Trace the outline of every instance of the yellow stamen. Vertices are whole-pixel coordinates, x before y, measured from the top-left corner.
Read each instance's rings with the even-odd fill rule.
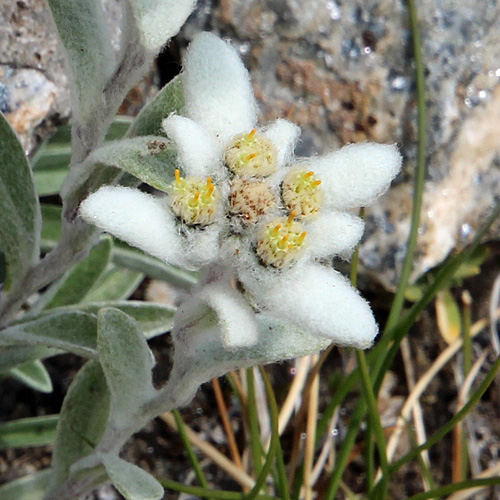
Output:
[[[302,232],[297,241],[299,243],[297,244],[302,244],[307,234],[307,232],[305,231],[303,232]]]
[[[207,179],[207,185],[210,189],[210,186],[213,186],[212,179],[213,178],[209,177]]]
[[[314,172],[312,171],[307,172],[305,175],[304,173],[304,177],[308,178],[314,175]]]
[[[287,233],[286,236],[285,234],[279,243],[278,246],[280,249],[284,249],[287,248],[288,245],[286,244],[289,237],[289,236]]]
[[[279,224],[274,227],[274,228],[271,232],[272,236],[276,236],[279,232],[280,228],[281,230],[282,225],[280,224]]]
[[[178,169],[175,170],[175,175],[176,183],[179,184],[181,180],[180,174],[180,170]]]
[[[317,181],[313,181],[312,184],[314,186],[318,186],[323,182],[320,180],[315,180]]]
[[[256,153],[252,153],[248,155],[247,154],[246,161],[249,161],[257,156],[257,154]]]
[[[294,219],[296,215],[296,211],[294,210],[292,210],[288,218],[287,223],[289,225],[293,222],[293,218]]]
[[[248,134],[248,138],[253,138],[253,137],[257,131],[255,128]]]

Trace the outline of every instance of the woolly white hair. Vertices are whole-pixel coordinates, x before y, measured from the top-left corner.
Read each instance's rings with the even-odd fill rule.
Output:
[[[173,36],[177,33],[195,7],[196,0],[133,0],[130,3],[140,31],[143,45],[150,51],[155,52]]]
[[[199,176],[203,177],[214,175],[220,168],[221,147],[209,133],[198,123],[188,118],[176,115],[171,115],[163,121],[162,125],[169,138],[175,142],[179,153],[180,161],[184,168],[184,172],[186,176]]]
[[[187,116],[201,124],[210,132],[218,137],[220,142],[224,145],[234,134],[250,131],[256,123],[257,109],[249,75],[238,54],[230,45],[214,35],[209,33],[200,33],[192,41],[184,61],[183,77]]]
[[[262,132],[275,146],[278,152],[277,164],[280,169],[289,162],[292,157],[296,144],[301,132],[300,127],[284,119],[277,119],[262,130]]]
[[[222,333],[222,338],[224,346],[229,349],[234,349],[240,347],[248,347],[256,343],[258,339],[259,329],[254,312],[247,302],[239,292],[232,288],[228,279],[224,278],[220,280],[204,287],[197,296],[216,312]]]
[[[346,256],[351,254],[355,246],[361,238],[364,230],[364,223],[360,218],[344,212],[323,212],[314,220],[307,224],[307,238],[308,252],[311,257],[326,257],[336,255]]]
[[[339,210],[370,205],[379,196],[387,190],[392,180],[399,172],[402,159],[396,145],[392,145],[372,143],[361,143],[346,146],[325,156],[303,160],[317,175],[322,181],[322,186],[325,193],[325,207]]]
[[[182,261],[182,253],[174,216],[169,212],[164,198],[157,198],[133,188],[105,186],[89,196],[80,206],[80,214],[84,220],[112,234],[118,238],[138,248],[167,262],[176,264]]]
[[[240,279],[249,292],[252,298],[262,309],[275,317],[290,321],[304,330],[310,333],[330,338],[338,345],[365,349],[371,346],[378,332],[378,328],[369,305],[351,285],[349,281],[335,270],[316,264],[299,265],[287,272],[271,276],[269,272],[256,274],[248,270],[240,272]]]

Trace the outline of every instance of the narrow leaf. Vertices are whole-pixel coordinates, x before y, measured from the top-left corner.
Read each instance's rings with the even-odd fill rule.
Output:
[[[119,492],[128,500],[159,500],[163,498],[164,492],[163,488],[159,482],[152,476],[142,469],[115,456],[106,454],[103,458],[103,464],[109,477]]]
[[[41,361],[37,360],[25,363],[14,368],[10,371],[10,375],[35,390],[45,393],[51,393],[53,389],[52,382],[48,373]]]
[[[87,121],[93,118],[92,114],[103,105],[103,91],[115,67],[115,63],[112,46],[101,3],[97,0],[87,0],[83,2],[76,0],[49,0],[49,5],[60,37],[67,52],[67,59],[71,72],[74,95],[77,113]]]
[[[39,196],[54,195],[59,194],[62,185],[68,171],[71,158],[71,127],[66,125],[59,127],[54,135],[47,140],[38,150],[32,161],[32,166],[36,190]],[[110,127],[106,137],[106,141],[114,140],[122,138],[127,131],[132,120],[128,117],[124,116],[118,116]]]
[[[41,207],[42,219],[41,242],[41,247],[43,251],[47,252],[54,248],[61,237],[62,227],[61,223],[62,209],[61,207],[53,205],[47,205],[43,204]]]
[[[56,434],[56,427],[59,416],[57,415],[36,417],[20,419],[0,424],[0,449],[20,447],[28,447],[48,445],[54,442]]]
[[[113,243],[111,237],[104,237],[101,241],[94,246],[87,257],[77,264],[64,275],[54,287],[50,299],[45,305],[44,309],[47,310],[62,306],[76,304],[82,301],[100,277],[104,272],[110,260]]]
[[[144,274],[142,273],[123,268],[110,264],[107,269],[96,281],[82,301],[83,303],[92,302],[113,301],[127,299],[134,292],[144,279]]]
[[[134,319],[137,323],[140,330],[144,335],[148,339],[169,331],[173,325],[173,319],[176,309],[167,305],[138,301],[110,301],[108,302],[83,304],[79,306],[79,310],[90,313],[97,314],[102,308],[114,308],[119,310]]]
[[[45,492],[51,478],[52,470],[44,470],[0,486],[0,498],[3,500],[43,500]]]
[[[42,346],[2,346],[0,349],[0,374],[10,371],[10,369],[27,362],[56,355],[62,353],[59,350]]]
[[[189,289],[197,283],[199,276],[197,272],[188,271],[165,263],[156,258],[146,254],[121,242],[117,242],[113,251],[113,261],[118,265],[142,272],[152,278],[165,281],[177,287],[185,289]]]
[[[52,347],[84,356],[93,356],[96,352],[96,335],[97,323],[95,315],[85,313],[77,311],[60,312],[54,311],[52,314],[48,313],[37,318],[20,322],[0,331],[0,346],[25,345]]]
[[[164,137],[156,136],[147,136],[116,141],[106,144],[91,154],[86,162],[87,167],[97,164],[117,168],[131,174],[143,182],[165,192],[169,187],[174,178],[175,169],[179,167],[177,161],[177,151],[173,144]]]
[[[176,113],[180,114],[184,106],[184,98],[182,80],[181,76],[177,76],[162,88],[151,102],[145,105],[131,126],[129,132],[130,136],[162,135],[162,121],[172,113]]]
[[[0,248],[5,255],[7,266],[7,274],[5,286],[6,291],[14,279],[20,280],[39,257],[39,235],[41,224],[40,206],[35,192],[32,174],[23,148],[4,115],[0,113],[0,225]]]
[[[89,361],[80,371],[72,383],[64,400],[59,421],[57,427],[57,433],[53,459],[53,464],[55,475],[52,487],[54,488],[61,484],[68,476],[71,465],[93,452],[105,429],[109,412],[109,392],[100,366],[97,361]]]
[[[98,318],[98,349],[99,357],[111,395],[112,415],[117,427],[127,426],[129,417],[137,411],[139,406],[153,396],[155,390],[152,385],[152,377],[151,372],[154,365],[154,358],[143,335],[139,330],[135,321],[124,313],[116,309],[101,309]]]

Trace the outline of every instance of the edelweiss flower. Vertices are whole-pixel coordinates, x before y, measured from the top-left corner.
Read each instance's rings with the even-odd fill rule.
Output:
[[[257,109],[248,74],[235,50],[213,35],[204,32],[194,39],[187,53],[182,74],[185,97],[184,116],[171,115],[162,122],[166,134],[177,145],[182,172],[176,170],[176,177],[166,197],[155,197],[128,187],[103,187],[83,202],[80,211],[83,218],[135,246],[172,264],[204,270],[202,279],[191,297],[178,311],[179,322],[187,324],[203,304],[218,315],[224,347],[231,349],[253,345],[259,338],[257,318],[262,314],[293,323],[305,331],[327,338],[338,344],[367,348],[377,334],[377,326],[369,305],[340,273],[332,269],[328,261],[333,255],[348,256],[363,234],[363,221],[345,211],[370,204],[385,191],[400,169],[401,158],[395,146],[370,143],[350,145],[325,156],[309,158],[293,158],[293,151],[299,136],[298,127],[282,118],[259,130],[256,125]]]

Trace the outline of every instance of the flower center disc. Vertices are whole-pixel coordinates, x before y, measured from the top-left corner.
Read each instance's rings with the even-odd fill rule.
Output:
[[[181,179],[179,169],[175,173],[176,179],[173,183],[170,191],[171,199],[171,205],[173,213],[184,221],[187,225],[198,225],[203,226],[212,223],[215,219],[217,206],[219,201],[219,193],[209,176],[206,180],[196,177]]]
[[[266,265],[280,268],[295,262],[301,254],[303,249],[307,233],[303,230],[303,226],[299,223],[293,220],[294,212],[292,212],[288,218],[282,218],[276,219],[266,225],[262,230],[257,241],[256,252],[259,257],[262,261]]]
[[[273,190],[264,181],[256,179],[244,179],[235,177],[231,185],[231,190],[229,198],[230,212],[235,215],[239,216],[244,224],[248,225],[256,223],[258,219],[278,204]]]
[[[286,208],[291,211],[295,211],[298,218],[308,218],[317,214],[321,206],[323,199],[323,191],[321,187],[321,181],[315,175],[313,171],[302,170],[298,168],[293,168],[285,177],[282,186],[282,198]]]
[[[242,134],[233,138],[225,153],[225,162],[230,171],[237,175],[247,177],[267,177],[276,171],[277,167],[276,160],[277,156],[275,148],[272,142],[254,129],[249,133]]]

